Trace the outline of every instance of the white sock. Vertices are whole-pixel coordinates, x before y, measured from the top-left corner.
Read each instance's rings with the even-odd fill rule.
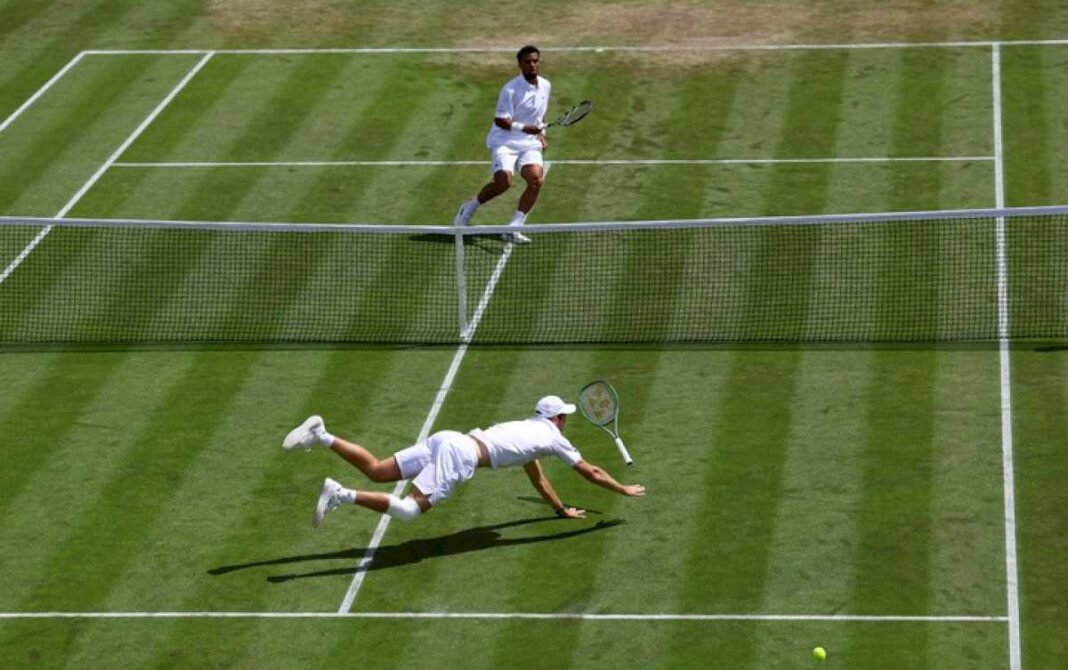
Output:
[[[524,225],[527,214],[521,211],[517,210],[514,215],[509,225]]]
[[[320,433],[319,438],[320,443],[324,446],[329,448],[334,443],[335,439],[333,435],[325,431],[325,430]]]
[[[348,504],[355,504],[357,497],[357,491],[352,489],[345,488],[343,487],[338,494],[338,499],[342,502]]]
[[[469,200],[466,204],[470,206],[472,213],[477,210],[480,205],[476,195]]]

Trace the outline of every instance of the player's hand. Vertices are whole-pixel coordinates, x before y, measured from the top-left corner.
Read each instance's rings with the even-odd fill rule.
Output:
[[[586,517],[586,510],[572,507],[565,507],[558,513],[562,518],[579,519]]]
[[[625,485],[623,488],[623,494],[629,496],[633,496],[637,497],[644,496],[646,492],[645,486],[638,484],[633,485]]]
[[[538,137],[542,150],[546,149],[548,145],[547,137],[543,134],[539,134]]]

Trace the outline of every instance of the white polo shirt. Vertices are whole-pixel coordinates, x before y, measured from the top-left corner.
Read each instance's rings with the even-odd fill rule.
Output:
[[[521,74],[505,84],[500,92],[494,118],[507,118],[525,125],[542,125],[548,107],[551,89],[549,80],[538,76],[536,86],[528,83]],[[506,143],[514,145],[516,149],[541,148],[537,136],[514,130],[504,130],[493,123],[487,137],[487,147],[491,150]]]
[[[582,460],[582,456],[568,440],[563,436],[555,425],[547,419],[536,416],[525,420],[506,422],[494,425],[484,430],[476,428],[469,433],[487,447],[491,463],[493,469],[522,465],[540,458],[550,456],[558,457],[572,467]]]

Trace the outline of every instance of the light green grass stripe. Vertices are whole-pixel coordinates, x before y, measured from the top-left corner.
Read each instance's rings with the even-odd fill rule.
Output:
[[[4,609],[17,610],[26,592],[44,588],[51,556],[69,542],[82,524],[117,522],[123,510],[113,510],[111,519],[84,519],[83,513],[90,509],[120,468],[125,453],[136,446],[132,443],[159,409],[167,390],[184,372],[194,355],[185,353],[88,353],[79,355],[77,364],[90,364],[101,373],[98,392],[82,406],[52,402],[50,412],[71,416],[71,426],[56,434],[46,421],[20,426],[10,435],[42,452],[44,459],[35,470],[20,473],[18,492],[4,506],[0,524],[1,561],[9,578],[0,596]],[[44,504],[41,492],[49,492],[48,497],[59,494],[55,502]],[[39,359],[56,358],[54,354],[31,355]],[[105,362],[112,370],[101,370],[98,366]]]
[[[850,594],[850,566],[856,542],[854,514],[860,495],[859,445],[863,438],[863,392],[869,383],[870,355],[866,351],[810,350],[801,355],[794,403],[795,407],[783,470],[783,491],[776,513],[760,612],[839,612]],[[767,667],[783,652],[773,644],[777,633],[769,628],[760,630],[755,643],[754,667]],[[830,649],[842,648],[843,634],[818,640]]]
[[[392,410],[374,397],[386,385],[397,385],[416,368],[393,353],[305,351],[264,353],[232,405],[228,417],[211,436],[209,445],[193,463],[178,492],[160,515],[166,520],[152,528],[141,541],[143,547],[109,596],[105,608],[116,611],[144,605],[146,592],[159,594],[154,600],[162,606],[201,610],[308,611],[329,610],[346,577],[298,580],[287,584],[268,583],[265,577],[314,566],[346,565],[345,559],[314,559],[209,573],[222,567],[321,554],[347,547],[347,539],[370,534],[372,519],[340,510],[318,534],[310,529],[310,511],[324,474],[351,480],[350,469],[331,453],[283,454],[279,448],[281,436],[306,413],[300,409],[312,393],[324,399],[316,409],[329,416],[377,423]],[[107,627],[95,627],[82,637],[71,661],[88,660],[107,640]],[[181,630],[164,629],[144,651],[172,646],[168,638]],[[248,641],[234,638],[230,652],[240,658]],[[356,387],[351,394],[323,393],[340,385]],[[153,654],[138,659],[138,665],[151,665]],[[409,359],[426,359],[417,353]]]
[[[141,538],[160,518],[160,513],[175,494],[174,482],[180,481],[196,457],[207,445],[212,434],[224,417],[258,355],[254,353],[199,353],[178,382],[168,389],[161,410],[154,414],[123,453],[100,492],[85,508],[76,529],[48,558],[46,576],[40,584],[24,594],[18,609],[30,610],[95,607],[103,602],[137,554]],[[8,628],[4,641],[7,646],[28,633],[33,626],[16,626]],[[216,377],[221,354],[230,363],[227,377]],[[69,640],[55,639],[49,645],[66,646]],[[121,523],[111,522],[121,514]]]
[[[1016,487],[1021,605],[1022,659],[1025,667],[1054,667],[1068,656],[1068,644],[1061,632],[1068,613],[1068,566],[1062,559],[1068,549],[1068,519],[1062,512],[1068,504],[1068,489],[1064,486],[1068,473],[1068,461],[1063,448],[1068,441],[1068,424],[1063,409],[1068,399],[1068,386],[1065,381],[1068,370],[1063,346],[1014,350],[1012,359],[1016,466]]]
[[[1068,135],[1055,110],[1061,109],[1065,101],[1063,87],[1067,82],[1062,69],[1068,61],[1068,48],[1042,48],[1027,48],[1003,52],[1002,86],[1006,188],[1006,204],[1027,203],[1042,204],[1063,201],[1064,186],[1068,183],[1068,171],[1064,170],[1058,157],[1051,155],[1050,148],[1067,139]]]
[[[709,512],[687,550],[685,576],[690,588],[679,596],[687,608],[706,609],[711,606],[734,611],[754,611],[760,604],[766,580],[777,507],[781,499],[789,427],[793,420],[793,403],[799,355],[793,352],[737,353],[727,380],[720,411],[724,422],[715,435],[715,460],[706,470],[704,508]],[[841,120],[840,105],[848,55],[801,55],[792,63],[790,87],[779,137],[779,147],[803,147],[823,153],[833,145]],[[829,170],[814,170],[800,191],[788,172],[777,168],[765,196],[765,208],[775,213],[786,201],[800,200],[819,212],[824,206],[829,187]],[[762,231],[766,239],[759,247],[755,264],[779,263],[791,253],[796,259],[790,270],[798,287],[807,287],[811,279],[811,245],[783,247],[784,241]],[[745,319],[761,319],[763,310],[778,308],[761,297],[759,283],[751,286]],[[725,487],[740,480],[748,482],[746,500],[730,499]],[[806,302],[804,292],[790,300],[798,315],[782,314],[783,319],[803,318]],[[674,636],[669,644],[674,653],[682,653],[687,641]],[[752,407],[761,407],[760,426],[745,418]],[[741,642],[746,657],[755,653],[755,640]],[[712,537],[731,538],[730,543],[708,543]],[[719,566],[713,577],[707,566]]]
[[[929,615],[949,611],[1000,614],[1005,612],[1004,515],[1001,468],[998,355],[994,350],[938,351],[938,365],[933,387],[932,488],[930,508]],[[930,659],[936,667],[946,667],[960,657],[962,649],[945,644],[938,629],[932,629]],[[1004,628],[997,633],[1007,639]]]
[[[34,435],[47,436],[53,444],[63,444],[77,428],[77,423],[86,407],[90,406],[122,361],[122,356],[82,356],[78,354],[55,354],[47,357],[41,370],[29,377],[20,394],[4,394],[0,434],[7,436],[22,436],[22,439],[12,439],[6,442],[4,454],[10,464],[0,471],[0,510],[6,510],[11,501],[22,492],[34,475],[53,456],[52,451],[43,447]]]

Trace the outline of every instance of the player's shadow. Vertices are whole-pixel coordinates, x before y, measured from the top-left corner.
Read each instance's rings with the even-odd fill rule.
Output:
[[[502,255],[504,246],[500,234],[469,234],[464,236],[464,246],[475,248],[492,255]],[[410,235],[409,239],[414,242],[444,244],[455,245],[455,236],[447,234],[440,234],[426,233]]]
[[[501,530],[537,523],[566,522],[555,516],[524,519],[472,528],[434,538],[411,540],[397,544],[378,547],[374,554],[374,560],[365,570],[380,570],[409,565],[428,559],[490,549],[568,539],[624,524],[624,519],[603,520],[592,526],[585,526],[552,534],[505,538],[501,536]],[[359,569],[353,564],[363,558],[367,551],[364,546],[340,551],[290,556],[216,567],[206,571],[215,576],[246,569],[327,560],[345,560],[346,567],[304,572],[273,575],[267,577],[268,582],[279,583],[297,579],[355,574]]]

